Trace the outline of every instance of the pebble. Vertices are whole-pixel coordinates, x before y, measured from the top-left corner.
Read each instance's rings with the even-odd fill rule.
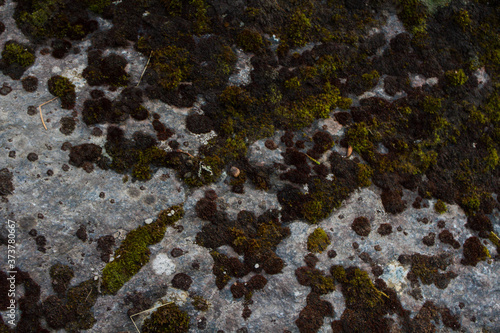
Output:
[[[146,225],[147,224],[151,224],[153,221],[153,219],[151,218],[149,218],[145,220]]]

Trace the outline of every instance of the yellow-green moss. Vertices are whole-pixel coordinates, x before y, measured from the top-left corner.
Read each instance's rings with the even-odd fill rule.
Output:
[[[201,296],[197,295],[193,295],[195,296],[192,296],[192,302],[191,302],[194,308],[199,311],[203,311],[204,312],[209,310],[210,306],[210,302]]]
[[[317,228],[308,237],[307,243],[307,247],[308,251],[315,253],[320,253],[324,251],[331,243],[329,238],[325,231],[321,228]]]
[[[291,15],[288,20],[288,24],[285,31],[287,44],[291,47],[297,47],[304,46],[308,42],[312,25],[309,17],[306,13],[299,9],[296,9]]]
[[[151,314],[151,316],[145,320],[141,328],[141,333],[157,333],[164,332],[181,333],[189,331],[190,323],[190,318],[187,312],[181,310],[175,303],[172,303],[161,307]]]
[[[10,41],[6,43],[2,52],[2,58],[6,63],[8,65],[17,64],[22,67],[26,68],[30,66],[34,63],[35,59],[34,53],[24,46],[14,41]]]
[[[189,61],[189,53],[186,49],[171,45],[158,50],[153,51],[151,58],[151,68],[158,74],[158,82],[160,86],[168,90],[176,89],[180,83],[187,78],[190,72],[191,68]]]
[[[167,226],[173,224],[184,216],[184,211],[182,206],[174,206],[161,212],[157,220],[151,224],[142,226],[129,232],[119,248],[115,251],[114,260],[107,264],[103,271],[102,280],[103,293],[108,294],[114,294],[149,261],[150,251],[148,247],[162,240]]]
[[[438,199],[434,205],[434,209],[437,213],[442,214],[446,212],[447,211],[447,207],[445,203],[442,200]]]
[[[450,70],[445,73],[448,83],[452,86],[460,86],[464,84],[468,81],[468,78],[463,69],[460,69],[456,70]]]
[[[250,29],[245,29],[237,35],[236,39],[237,43],[244,51],[249,52],[255,52],[262,48],[265,44],[263,39],[261,35],[257,31]]]

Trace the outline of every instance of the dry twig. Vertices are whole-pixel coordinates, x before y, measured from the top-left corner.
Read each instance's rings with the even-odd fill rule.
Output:
[[[153,52],[152,50],[150,54],[150,55],[146,64],[143,70],[139,80],[136,86],[137,87],[138,87],[148,66],[152,56]]]
[[[45,102],[38,106],[41,120],[43,125],[45,129],[46,130],[47,130],[47,126],[46,125],[43,118],[42,111],[41,107],[53,101],[59,97],[54,97],[54,98],[46,102]]]

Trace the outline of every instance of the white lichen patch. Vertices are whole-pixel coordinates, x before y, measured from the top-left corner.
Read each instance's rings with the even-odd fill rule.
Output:
[[[156,256],[157,257],[153,260],[152,265],[153,271],[158,275],[170,275],[174,273],[176,268],[176,266],[174,263],[166,254],[161,253]]]
[[[478,88],[481,89],[489,80],[489,76],[486,71],[484,67],[478,69],[472,74],[475,76],[476,76],[478,83]]]
[[[235,67],[235,72],[230,76],[228,81],[230,86],[241,86],[249,84],[251,80],[250,74],[254,67],[251,64],[251,59],[253,55],[247,54],[240,49],[237,49],[236,52],[237,57],[237,61]]]
[[[403,287],[406,283],[406,276],[410,269],[409,265],[406,267],[402,265],[397,261],[392,261],[384,268],[384,272],[381,277],[387,284],[389,288],[393,288],[398,292],[402,290]]]

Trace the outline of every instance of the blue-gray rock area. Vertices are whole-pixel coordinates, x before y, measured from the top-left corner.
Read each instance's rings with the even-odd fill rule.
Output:
[[[85,1],[76,5],[64,0],[24,1],[0,0],[0,113],[0,315],[0,332],[489,332],[500,332],[499,239],[500,230],[498,149],[500,144],[499,88],[500,47],[498,18],[492,19],[500,10],[497,3],[450,1],[429,7],[416,0],[386,1],[205,1]],[[484,20],[497,35],[490,51],[473,31],[485,31]],[[9,293],[8,271],[17,271],[14,298]],[[167,223],[176,213],[179,206],[185,213],[174,223]],[[440,34],[445,26],[453,31],[444,42]],[[472,40],[471,47],[462,44],[461,34]],[[12,298],[16,311],[8,310]],[[406,123],[406,131],[394,125]],[[161,238],[150,236],[159,229]]]

